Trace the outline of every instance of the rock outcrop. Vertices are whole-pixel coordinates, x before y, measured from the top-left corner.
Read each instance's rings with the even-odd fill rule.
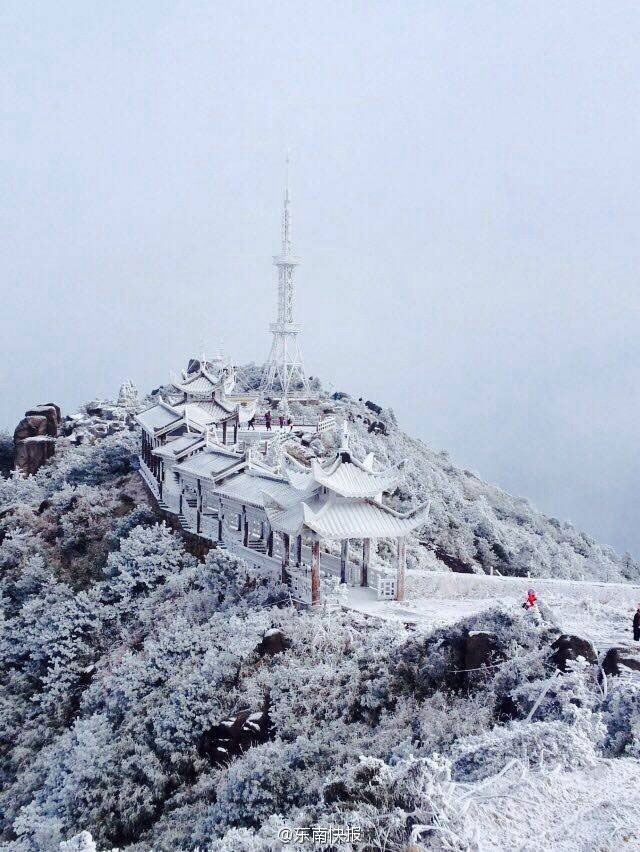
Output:
[[[577,661],[581,658],[592,665],[598,662],[597,654],[592,644],[586,640],[574,635],[563,634],[555,640],[551,647],[553,650],[552,660],[558,670],[565,672],[568,670],[568,663]]]
[[[51,402],[28,410],[14,431],[14,469],[26,476],[35,474],[55,453],[55,440],[59,433],[61,418],[60,408]]]
[[[611,676],[619,676],[626,671],[640,671],[640,654],[631,649],[624,649],[615,647],[608,650],[603,660],[602,668],[606,675]]]
[[[227,763],[232,757],[236,757],[251,747],[267,741],[273,736],[273,729],[270,717],[268,700],[266,700],[262,712],[243,711],[211,727],[201,735],[198,745],[198,750],[201,755],[208,758],[212,764]]]

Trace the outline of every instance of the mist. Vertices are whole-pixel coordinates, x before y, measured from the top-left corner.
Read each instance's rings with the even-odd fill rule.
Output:
[[[392,407],[402,427],[462,465],[618,548],[640,555],[637,509],[638,451],[640,188],[640,7],[634,3],[257,3],[4,3],[1,15],[4,131],[0,139],[3,198],[0,425],[11,432],[27,407],[52,400],[68,411],[96,396],[113,396],[126,378],[148,392],[196,353],[224,347],[237,362],[265,360],[276,307],[276,280],[271,258],[278,250],[286,151],[290,150],[294,248],[299,257],[296,311],[306,369],[330,386]]]

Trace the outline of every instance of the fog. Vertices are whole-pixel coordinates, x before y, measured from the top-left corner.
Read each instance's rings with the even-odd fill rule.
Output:
[[[636,3],[540,2],[250,3],[140,2],[5,2],[0,13],[3,125],[0,143],[3,192],[0,426],[12,430],[27,406],[55,400],[67,411],[98,395],[113,396],[126,378],[149,391],[196,352],[224,346],[237,361],[265,360],[269,346],[268,322],[275,318],[276,290],[272,255],[278,251],[285,154],[290,149],[294,248],[303,260],[297,274],[297,314],[306,369],[334,387],[393,407],[402,426],[466,467],[605,541],[640,555],[637,503],[638,453],[640,183],[640,8]]]

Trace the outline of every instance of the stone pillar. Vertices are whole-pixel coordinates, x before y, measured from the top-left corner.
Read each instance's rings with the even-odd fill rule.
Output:
[[[405,592],[406,562],[406,538],[399,538],[397,541],[397,563],[396,586],[396,600],[400,601],[404,600]]]
[[[320,576],[319,572],[320,564],[320,541],[317,539],[313,539],[311,547],[311,605],[313,606],[318,604],[320,599]]]
[[[222,426],[222,435],[223,439],[222,441],[223,445],[227,445],[226,444],[227,424],[226,421],[223,421]]]
[[[243,536],[242,540],[245,547],[248,546],[249,532],[249,525],[246,511],[243,507],[242,518],[242,524]]]
[[[302,534],[299,534],[296,539],[296,565],[299,567],[302,563]]]
[[[371,541],[369,538],[363,540],[362,564],[361,581],[361,586],[366,587],[368,586],[368,572],[370,563]]]
[[[267,537],[267,554],[269,557],[273,557],[273,551],[274,537],[273,532],[270,528]]]
[[[348,558],[348,551],[349,541],[350,540],[346,539],[341,542],[340,569],[340,573],[341,583],[346,583],[346,569]]]
[[[223,538],[223,519],[224,519],[222,499],[219,499],[218,516],[218,541],[222,542]]]
[[[282,544],[283,548],[282,557],[282,583],[288,585],[290,579],[289,575],[290,555],[290,535],[287,533],[282,533]]]

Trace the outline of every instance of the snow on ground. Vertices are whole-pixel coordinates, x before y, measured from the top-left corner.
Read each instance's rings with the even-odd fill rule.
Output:
[[[522,578],[484,577],[482,587],[468,582],[465,575],[448,574],[446,582],[433,582],[434,591],[431,595],[403,601],[379,600],[373,588],[349,587],[345,606],[368,615],[384,619],[401,621],[406,624],[415,624],[418,629],[429,631],[451,624],[495,606],[519,607],[525,599],[520,588],[523,584]],[[597,649],[604,650],[615,645],[628,644],[632,641],[631,624],[635,608],[631,601],[640,598],[640,591],[635,587],[610,584],[610,595],[603,594],[603,584],[582,582],[573,584],[558,584],[551,580],[526,581],[535,586],[540,603],[549,607],[561,630],[589,639]],[[487,594],[487,587],[496,589],[493,595]]]
[[[510,770],[492,779],[479,790],[477,784],[467,794],[471,800],[471,816],[477,819],[479,848],[485,852],[546,852],[551,849],[566,852],[613,852],[619,850],[636,850],[640,848],[640,823],[637,819],[638,791],[640,784],[640,762],[629,758],[619,758],[614,760],[599,759],[590,768],[571,770],[529,770],[517,759]]]

